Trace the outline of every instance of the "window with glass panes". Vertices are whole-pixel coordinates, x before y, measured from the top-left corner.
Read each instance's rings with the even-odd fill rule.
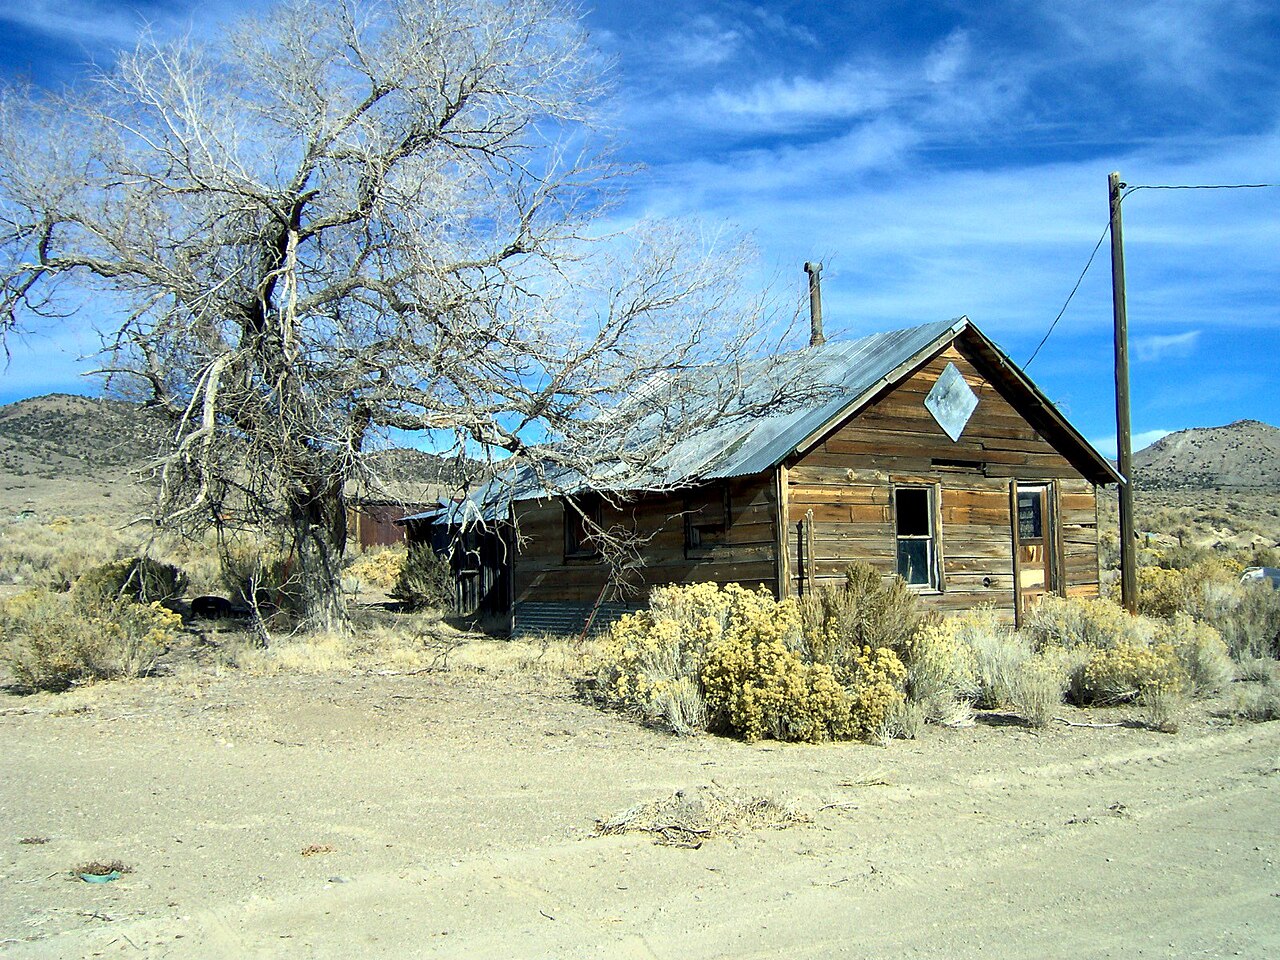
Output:
[[[936,585],[935,537],[932,491],[929,487],[896,487],[894,491],[894,516],[897,551],[897,572],[907,584],[927,587]]]

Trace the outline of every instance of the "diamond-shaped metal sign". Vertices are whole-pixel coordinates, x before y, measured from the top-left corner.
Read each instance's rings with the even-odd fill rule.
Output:
[[[940,377],[926,397],[925,406],[953,442],[958,440],[978,404],[978,397],[967,383],[954,363],[948,363]]]

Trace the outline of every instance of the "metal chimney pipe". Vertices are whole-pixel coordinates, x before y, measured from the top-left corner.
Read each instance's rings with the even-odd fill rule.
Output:
[[[820,281],[820,274],[823,267],[822,263],[804,262],[804,271],[809,275],[809,284],[811,327],[810,346],[817,346],[825,343],[825,337],[823,331]]]

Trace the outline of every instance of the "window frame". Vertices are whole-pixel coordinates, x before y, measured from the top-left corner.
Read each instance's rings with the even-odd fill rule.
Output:
[[[703,488],[701,497],[691,493],[685,495],[684,510],[684,546],[686,558],[705,556],[724,544],[724,538],[732,524],[732,505],[729,484],[724,482],[711,489]],[[715,534],[717,538],[709,540],[705,539],[705,534]]]
[[[910,589],[921,592],[942,592],[941,557],[941,540],[938,485],[931,483],[913,483],[906,482],[891,484],[891,510],[893,527],[895,572]],[[922,491],[926,497],[924,514],[927,524],[927,534],[900,534],[898,493],[904,491]],[[903,541],[926,542],[927,555],[926,559],[927,581],[914,584],[908,580],[901,567],[901,545]]]
[[[563,519],[563,547],[565,560],[586,560],[598,558],[601,552],[594,535],[587,529],[588,525],[601,526],[602,514],[602,503],[600,497],[584,497],[574,500],[562,497]]]

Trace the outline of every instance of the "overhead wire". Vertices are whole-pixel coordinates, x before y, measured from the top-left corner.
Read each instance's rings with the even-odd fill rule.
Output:
[[[1110,223],[1108,222],[1073,287],[1061,308],[1037,346],[1023,366],[1027,367],[1034,360],[1053,332],[1080,287],[1098,252],[1110,231]]]
[[[1280,188],[1280,183],[1249,183],[1247,184],[1183,184],[1179,185],[1153,184],[1127,186],[1120,198],[1121,202],[1133,193],[1143,189],[1158,190],[1227,190]],[[1097,254],[1110,231],[1109,221],[1064,303],[1035,349],[1024,364],[1024,368],[1031,364],[1052,334],[1081,285]]]

